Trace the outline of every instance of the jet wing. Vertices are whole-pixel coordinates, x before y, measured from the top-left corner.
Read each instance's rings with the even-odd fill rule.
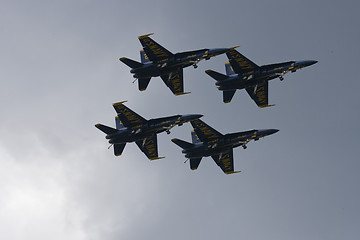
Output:
[[[138,37],[140,42],[141,43],[146,54],[151,61],[158,61],[166,59],[173,56],[173,54],[149,37],[149,36],[153,34],[149,34],[141,36]]]
[[[185,93],[184,93],[183,74],[183,69],[179,69],[178,71],[171,72],[170,74],[166,74],[161,76],[162,79],[167,86],[172,91],[174,95],[178,95],[187,94]]]
[[[223,152],[219,155],[213,155],[212,157],[217,164],[223,171],[226,174],[230,174],[240,172],[238,171],[234,171],[233,154],[233,149],[230,149]]]
[[[147,120],[142,117],[127,107],[123,104],[125,102],[117,102],[119,103],[114,103],[113,106],[115,110],[118,114],[118,116],[120,120],[125,127],[129,127],[133,128],[140,127],[144,124],[147,123]]]
[[[191,124],[194,129],[195,132],[201,141],[207,143],[216,143],[219,139],[219,138],[223,136],[223,134],[222,134],[211,127],[202,121],[198,119],[196,120],[191,121]]]
[[[265,81],[265,83],[260,85],[258,85],[255,87],[250,87],[246,88],[246,90],[250,96],[255,102],[258,105],[256,106],[263,108],[263,107],[274,106],[272,105],[268,105],[268,81]]]
[[[148,159],[153,160],[160,159],[164,157],[158,157],[157,137],[157,135],[156,134],[153,135],[143,140],[140,140],[136,141],[137,146],[139,147],[142,152],[146,155]]]
[[[238,74],[242,74],[251,72],[260,67],[253,62],[237,51],[233,49],[226,53],[230,63],[234,71]]]

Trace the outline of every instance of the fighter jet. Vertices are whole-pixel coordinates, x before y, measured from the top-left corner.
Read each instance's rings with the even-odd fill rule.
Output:
[[[149,37],[154,33],[143,35],[138,37],[143,47],[144,48],[140,51],[141,63],[124,57],[120,58],[121,61],[131,68],[131,72],[138,81],[138,86],[140,91],[145,91],[150,81],[151,77],[155,77],[160,76],[168,88],[172,91],[174,95],[182,95],[190,92],[184,92],[183,79],[183,68],[191,66],[197,68],[198,62],[204,59],[208,60],[212,57],[228,52],[230,48],[204,49],[173,54]]]
[[[224,103],[229,103],[232,99],[237,89],[245,89],[258,106],[262,108],[265,107],[274,106],[268,104],[268,81],[277,78],[283,81],[284,75],[288,72],[294,72],[299,69],[315,64],[317,61],[310,60],[302,61],[292,61],[280,63],[261,66],[257,65],[234,49],[232,49],[226,53],[229,60],[225,65],[226,75],[210,70],[204,71],[210,76],[215,79],[219,90],[223,91],[223,99]]]
[[[126,143],[135,142],[142,152],[151,160],[159,159],[164,157],[158,157],[157,138],[157,134],[165,131],[170,135],[170,129],[177,125],[180,126],[189,121],[197,119],[203,116],[199,114],[185,115],[177,115],[166,117],[147,120],[139,115],[123,104],[126,100],[122,102],[114,103],[113,106],[118,115],[115,118],[116,128],[109,127],[101,124],[97,124],[94,126],[106,134],[106,139],[108,139],[110,144],[114,146],[114,152],[115,156],[120,156],[124,149]]]
[[[245,149],[247,148],[246,144],[252,140],[258,141],[258,139],[278,132],[279,130],[275,129],[253,130],[242,132],[232,133],[223,135],[202,121],[198,119],[191,121],[191,123],[194,129],[192,132],[192,143],[187,142],[176,138],[172,139],[173,142],[183,149],[182,153],[184,153],[186,158],[190,159],[190,168],[193,170],[197,169],[203,156],[204,157],[211,156],[217,165],[222,169],[225,174],[230,174],[240,172],[238,171],[234,171],[233,154],[233,148],[241,146]]]

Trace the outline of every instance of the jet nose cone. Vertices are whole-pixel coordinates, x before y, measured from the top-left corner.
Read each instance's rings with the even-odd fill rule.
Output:
[[[265,136],[267,136],[278,132],[280,130],[276,129],[262,129],[264,130],[259,130],[258,133],[258,135]]]
[[[278,132],[280,130],[276,129],[269,129],[268,131],[268,135],[270,135]]]
[[[195,114],[194,117],[195,115],[195,119],[198,119],[204,116],[201,114]]]
[[[217,48],[215,49],[210,49],[208,54],[212,56],[214,56],[226,53],[227,52],[231,50],[228,48]]]
[[[303,61],[306,63],[303,65],[307,66],[310,66],[317,63],[318,61],[313,60],[309,60],[307,61]]]
[[[188,115],[184,115],[183,114],[182,119],[186,121],[190,121],[198,119],[204,116],[201,114],[186,114]]]
[[[317,63],[319,61],[311,60],[306,60],[304,61],[300,61],[295,63],[300,67],[300,68],[310,66]]]

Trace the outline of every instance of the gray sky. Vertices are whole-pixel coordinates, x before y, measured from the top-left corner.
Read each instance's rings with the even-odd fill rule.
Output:
[[[360,120],[358,61],[360,57],[359,8],[358,1],[203,1],[78,1],[5,1],[1,2],[0,15],[1,36],[0,41],[0,106],[2,110],[0,121],[0,239],[107,239],[247,239],[252,240],[271,239],[329,239],[356,239],[360,232],[359,144]],[[172,52],[240,45],[239,51],[259,65],[292,60],[319,60],[316,65],[285,76],[285,81],[274,80],[270,84],[269,100],[275,107],[264,109],[257,108],[245,91],[238,91],[230,104],[222,104],[222,94],[216,88],[212,79],[203,72],[208,69],[224,72],[225,55],[200,63],[198,69],[184,69],[185,89],[192,94],[175,97],[159,78],[153,78],[146,92],[139,92],[127,67],[117,59],[124,56],[138,60],[141,46],[136,36],[154,32],[153,39]],[[158,136],[159,152],[165,159],[149,162],[135,144],[128,144],[121,157],[114,157],[102,133],[93,126],[98,123],[114,126],[115,112],[110,104],[128,99],[128,106],[146,118],[153,118],[176,114],[199,113],[204,114],[203,120],[223,133],[265,128],[278,128],[281,132],[249,144],[246,150],[240,148],[234,149],[235,169],[243,172],[227,176],[216,165],[211,158],[204,158],[197,171],[191,171],[180,149],[169,140],[175,137],[190,141],[190,125],[174,128],[171,135],[162,134]]]

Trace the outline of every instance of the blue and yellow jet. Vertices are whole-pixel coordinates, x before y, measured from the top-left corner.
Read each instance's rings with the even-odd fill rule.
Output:
[[[172,139],[173,142],[183,149],[182,153],[184,153],[186,158],[190,159],[190,168],[193,170],[197,169],[202,158],[205,157],[211,156],[217,165],[222,169],[225,174],[230,174],[240,172],[238,171],[234,171],[233,154],[233,148],[241,146],[245,149],[247,148],[246,144],[252,140],[256,141],[260,138],[273,134],[280,130],[274,129],[253,130],[242,132],[232,133],[223,135],[202,121],[198,119],[191,121],[191,123],[194,129],[192,132],[192,143],[187,142],[176,138]]]
[[[228,52],[231,48],[204,49],[173,54],[149,37],[151,34],[146,34],[138,37],[143,48],[140,52],[141,59],[141,63],[124,57],[120,58],[123,63],[130,67],[134,78],[138,79],[139,90],[142,91],[146,90],[151,78],[154,77],[160,76],[166,85],[171,90],[174,95],[181,95],[189,92],[184,92],[183,79],[183,68],[191,66],[197,69],[197,63],[204,59],[208,60],[212,57]]]
[[[229,60],[229,62],[225,64],[226,75],[210,70],[204,71],[210,76],[215,79],[219,90],[223,91],[223,101],[228,104],[232,99],[237,89],[245,89],[258,106],[262,108],[264,107],[273,106],[268,104],[268,81],[277,78],[284,79],[283,76],[288,72],[294,72],[299,69],[315,64],[317,61],[310,60],[302,61],[292,61],[274,64],[259,66],[254,63],[236,50],[232,49],[226,53]]]
[[[165,131],[170,135],[170,129],[177,125],[180,126],[185,123],[202,117],[203,115],[198,114],[184,115],[177,115],[166,117],[147,120],[136,113],[124,105],[123,102],[114,103],[113,106],[118,115],[115,118],[116,128],[109,127],[101,124],[97,124],[94,126],[106,134],[106,139],[108,139],[110,144],[114,145],[114,152],[115,156],[120,156],[122,153],[126,144],[134,141],[141,150],[150,160],[155,160],[163,157],[158,157],[157,134]]]

